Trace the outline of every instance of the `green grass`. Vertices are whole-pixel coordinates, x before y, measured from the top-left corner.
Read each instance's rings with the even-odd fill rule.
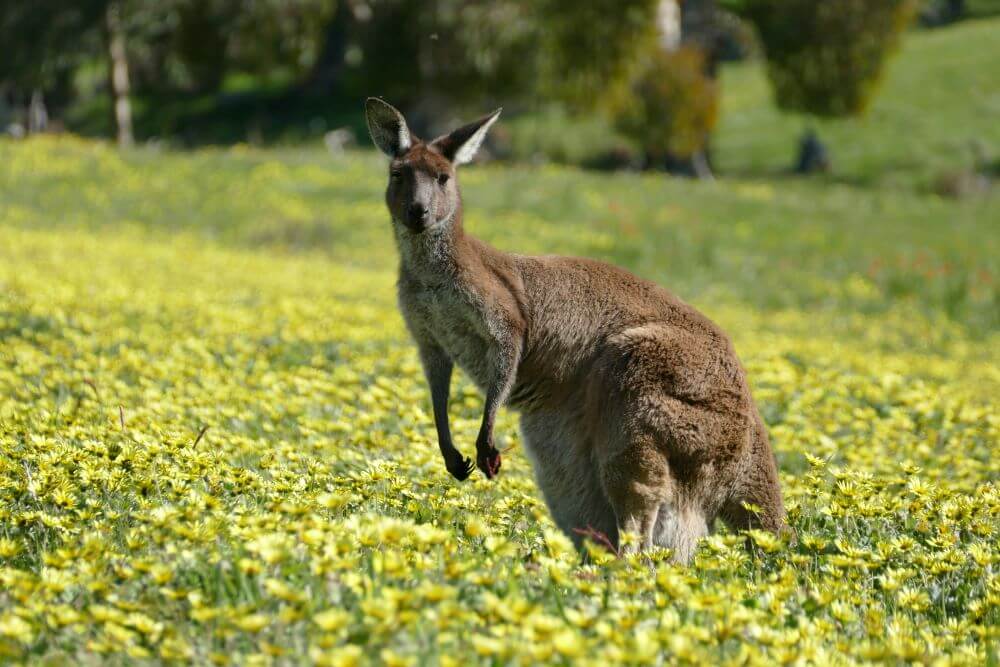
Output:
[[[904,40],[902,51],[889,62],[881,89],[868,113],[859,119],[823,121],[780,112],[770,101],[770,90],[764,71],[756,64],[740,64],[723,69],[722,84],[724,91],[720,127],[714,143],[719,169],[732,174],[764,175],[786,173],[794,163],[796,142],[806,128],[815,128],[831,148],[834,172],[831,178],[873,187],[928,188],[937,176],[949,170],[975,167],[976,150],[972,147],[976,142],[995,160],[1000,150],[1000,90],[995,65],[1000,55],[1000,41],[996,37],[1000,19],[967,21],[935,30],[911,32]]]
[[[1000,3],[996,0],[967,0],[968,14],[973,17],[984,17],[995,16],[1000,13]]]
[[[984,167],[979,161],[995,162],[1000,156],[1000,92],[994,64],[1000,56],[999,18],[970,20],[932,30],[913,30],[904,38],[902,50],[888,61],[881,86],[869,111],[857,118],[826,120],[781,111],[773,104],[770,86],[761,61],[730,64],[722,67],[720,124],[712,139],[712,153],[717,171],[727,177],[768,178],[790,175],[796,156],[798,140],[807,129],[815,129],[831,151],[832,173],[817,179],[875,188],[931,190],[941,175]],[[511,121],[513,155],[519,159],[542,157],[558,162],[585,164],[614,149],[634,150],[605,120],[589,117],[573,119],[553,110],[526,114]]]
[[[715,319],[732,335],[772,437],[797,545],[757,536],[752,559],[739,536],[722,532],[701,546],[692,569],[677,569],[658,551],[647,561],[617,561],[597,553],[584,566],[555,531],[532,480],[511,413],[502,413],[496,433],[509,450],[499,479],[450,479],[436,450],[425,382],[393,299],[396,258],[382,197],[386,161],[367,151],[333,157],[317,149],[207,149],[184,153],[142,148],[121,154],[109,145],[66,137],[0,142],[0,661],[58,664],[244,663],[265,664],[723,664],[925,662],[977,665],[996,659],[1000,610],[999,554],[1000,236],[996,194],[957,200],[930,195],[921,183],[949,161],[894,167],[905,151],[931,160],[945,133],[928,121],[923,132],[876,141],[877,128],[857,124],[857,151],[828,179],[781,177],[778,149],[796,136],[773,110],[744,107],[745,167],[715,183],[544,166],[472,166],[461,171],[469,231],[512,251],[585,255],[615,262],[668,287]],[[467,452],[475,440],[482,402],[474,387],[459,374],[450,407],[456,443]],[[940,118],[965,119],[968,100],[933,92],[956,84],[944,67],[921,81],[914,105],[938,99]],[[977,22],[915,37],[898,66],[973,36],[989,41]],[[905,107],[889,105],[884,127],[905,126]]]
[[[506,249],[544,253],[556,247],[567,253],[594,256],[628,266],[694,300],[713,298],[741,301],[762,309],[809,308],[858,313],[877,312],[897,303],[911,303],[929,313],[941,313],[980,336],[1000,324],[996,281],[1000,251],[996,221],[996,195],[955,201],[919,192],[865,188],[810,179],[734,180],[713,184],[650,175],[606,174],[558,167],[491,167],[471,169],[463,180],[469,206],[469,229]],[[93,179],[113,182],[120,167],[107,174],[99,161],[90,168],[86,151],[73,169],[55,182],[28,172],[10,175],[13,185],[4,199],[7,209],[32,211],[31,225],[107,227],[111,220],[126,220],[159,236],[185,231],[210,240],[241,246],[319,252],[338,262],[388,271],[394,263],[382,211],[382,159],[370,154],[333,158],[319,151],[284,150],[276,152],[204,151],[193,161],[185,154],[136,151],[128,160],[136,176],[145,176],[134,188],[100,188]],[[269,168],[275,159],[295,168],[302,178],[269,180]],[[871,286],[871,292],[839,289],[852,276]],[[192,187],[176,188],[176,179],[189,179]]]

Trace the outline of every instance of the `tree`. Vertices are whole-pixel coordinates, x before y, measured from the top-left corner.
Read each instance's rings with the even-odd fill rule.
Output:
[[[5,2],[0,5],[0,44],[4,44],[3,55],[0,59],[0,86],[7,88],[15,101],[26,107],[30,104],[34,118],[50,115],[47,107],[65,103],[72,95],[71,77],[74,71],[87,58],[101,50],[100,30],[103,24],[108,0],[43,0],[35,3],[21,2]]]
[[[125,32],[122,17],[122,7],[120,2],[110,2],[106,8],[105,21],[105,29],[109,68],[109,87],[112,95],[113,119],[117,132],[117,141],[120,147],[130,147],[133,143],[132,116],[129,96],[130,88],[128,60],[126,52]]]
[[[351,42],[351,35],[359,21],[358,12],[365,16],[363,10],[356,9],[352,0],[344,0],[337,2],[334,12],[322,30],[321,45],[316,58],[312,64],[303,85],[309,90],[318,93],[328,92],[342,87],[344,79],[348,49]]]
[[[0,62],[0,88],[19,95],[23,106],[37,89],[37,99],[67,101],[77,94],[76,82],[94,80],[90,73],[105,65],[107,86],[91,84],[96,92],[108,95],[120,142],[130,143],[129,95],[183,99],[185,94],[208,95],[221,92],[232,75],[249,76],[263,88],[283,87],[290,101],[299,93],[353,97],[380,94],[405,107],[420,132],[428,133],[467,109],[501,102],[515,108],[557,101],[572,110],[610,109],[632,93],[641,73],[649,74],[657,31],[657,14],[668,0],[589,0],[381,0],[39,0],[33,5],[13,1],[0,5],[0,41],[6,49]],[[691,6],[715,0],[686,0]],[[677,15],[678,0],[669,0]]]
[[[108,88],[112,98],[112,113],[119,144],[123,146],[131,145],[133,139],[131,112],[129,101],[129,77],[125,38],[126,28],[126,2],[122,0],[47,0],[44,12],[38,6],[24,3],[5,3],[0,11],[0,41],[7,45],[7,52],[0,62],[0,80],[15,90],[30,91],[28,127],[34,131],[44,130],[49,113],[45,101],[46,97],[58,105],[68,100],[73,94],[71,83],[72,74],[80,65],[96,58],[106,59],[108,66]]]
[[[812,0],[740,0],[741,10],[756,26],[765,50],[768,74],[779,108],[822,117],[842,117],[862,114],[870,104],[881,80],[887,58],[896,48],[916,9],[916,0],[827,0],[823,2]],[[803,168],[817,161],[805,159],[804,151],[816,145],[815,137],[803,142],[799,163]]]
[[[113,125],[120,144],[127,145],[133,140],[129,96],[135,92],[176,96],[180,93],[212,94],[220,90],[229,72],[249,73],[268,81],[272,75],[283,83],[303,79],[320,52],[324,27],[338,5],[346,6],[350,0],[40,0],[34,4],[16,1],[0,3],[0,43],[5,47],[0,62],[0,85],[19,107],[31,107],[31,118],[46,118],[46,107],[61,107],[76,96],[74,74],[104,64],[108,73],[100,92],[109,95]]]
[[[577,109],[616,108],[622,96],[630,95],[630,86],[656,43],[660,0],[591,0],[585,3],[574,0],[540,0],[534,20],[541,48],[539,70],[543,90],[537,91],[565,102]]]
[[[625,93],[645,47],[654,35],[652,19],[658,0],[596,0],[584,3],[570,0],[382,0],[347,1],[354,11],[335,14],[312,81],[338,81],[351,96],[374,94],[386,97],[405,110],[417,133],[435,133],[455,115],[500,103],[512,108],[556,101],[578,111],[609,107],[616,96]]]
[[[197,93],[210,93],[218,91],[224,79],[230,59],[228,54],[231,37],[234,31],[234,20],[233,11],[238,8],[238,3],[233,0],[188,0],[167,3],[166,9],[169,13],[172,25],[170,50],[183,66],[186,88]]]
[[[716,123],[718,110],[716,82],[706,74],[706,57],[703,51],[691,46],[682,46],[672,51],[658,49],[650,57],[646,66],[634,82],[631,95],[616,113],[616,124],[622,132],[636,140],[645,149],[647,166],[662,166],[675,173],[684,173],[706,179],[712,179],[711,169],[705,155],[708,138]]]
[[[265,79],[286,77],[286,84],[296,85],[308,79],[322,53],[331,25],[336,23],[354,3],[350,0],[235,0],[236,7],[229,10],[228,19],[233,34],[228,46],[227,56],[229,66],[244,72],[249,72]]]
[[[619,98],[613,112],[618,129],[642,146],[647,167],[661,167],[673,172],[708,179],[713,178],[708,153],[709,137],[717,121],[718,106],[717,84],[714,77],[714,45],[710,27],[715,8],[713,0],[689,0],[682,5],[676,0],[658,0],[652,23],[655,39],[645,46],[640,65],[632,78],[628,94]]]

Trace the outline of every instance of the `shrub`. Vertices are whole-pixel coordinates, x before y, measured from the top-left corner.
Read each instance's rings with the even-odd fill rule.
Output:
[[[632,96],[618,107],[615,114],[616,123],[621,132],[641,145],[650,159],[658,162],[668,157],[687,158],[704,149],[709,134],[717,123],[718,109],[717,85],[705,72],[705,57],[701,51],[692,47],[684,47],[672,52],[656,50],[635,81]]]
[[[915,0],[824,0],[747,0],[743,11],[757,27],[766,53],[769,74],[778,104],[781,108],[823,116],[858,115],[866,109],[880,80],[886,58],[895,50],[916,9]]]
[[[563,102],[578,110],[603,109],[613,108],[626,95],[628,85],[644,53],[655,43],[657,0],[589,0],[583,3],[576,0],[538,0],[534,4],[537,24],[541,27],[538,37],[540,51],[537,76],[543,96]]]

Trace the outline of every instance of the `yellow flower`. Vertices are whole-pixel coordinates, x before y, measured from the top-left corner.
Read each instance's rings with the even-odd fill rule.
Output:
[[[505,654],[505,645],[501,640],[483,635],[473,635],[471,638],[472,646],[477,654],[484,657],[489,656],[500,656]]]
[[[14,614],[8,613],[0,617],[0,636],[12,638],[24,644],[30,643],[34,637],[34,631],[30,624]]]
[[[324,631],[331,632],[335,631],[345,626],[350,621],[350,615],[345,611],[338,609],[329,609],[313,615],[312,618],[313,622]]]
[[[182,661],[190,660],[194,654],[191,644],[182,639],[175,637],[168,637],[161,642],[159,650],[160,655],[164,660],[178,661]]]
[[[581,656],[584,652],[585,644],[582,637],[573,631],[568,630],[564,630],[554,635],[551,639],[552,645],[561,655],[570,658],[576,658]]]
[[[387,667],[407,667],[416,664],[416,659],[411,656],[402,656],[389,649],[383,649],[379,654],[383,664]]]
[[[238,628],[246,632],[255,633],[259,632],[270,624],[270,620],[265,614],[250,614],[234,619],[233,624]]]
[[[468,518],[465,523],[464,530],[465,534],[470,537],[479,537],[483,535],[488,531],[488,527],[483,521],[478,518],[473,516]]]
[[[283,581],[275,578],[267,578],[264,583],[264,589],[271,595],[277,598],[288,602],[299,603],[304,602],[306,598],[305,594],[300,591],[297,591]]]
[[[22,549],[22,545],[8,538],[0,538],[0,558],[12,558],[18,555]]]
[[[355,667],[362,663],[363,652],[361,647],[351,645],[329,651],[323,651],[319,649],[310,649],[310,659],[319,667]]]
[[[555,165],[532,172],[532,188],[542,199],[574,194],[636,227],[624,236],[585,219],[579,226],[560,225],[537,205],[489,206],[490,224],[475,220],[500,245],[531,252],[594,253],[665,280],[662,266],[635,264],[635,238],[668,259],[704,244],[725,261],[708,262],[688,251],[684,274],[710,314],[734,338],[776,454],[794,545],[767,532],[734,530],[722,525],[701,543],[692,566],[674,565],[666,548],[623,559],[592,540],[582,554],[552,520],[519,440],[516,415],[500,411],[495,433],[513,445],[498,479],[456,483],[441,464],[424,371],[394,300],[397,259],[380,196],[383,174],[360,152],[327,159],[306,151],[220,150],[120,152],[109,145],[61,134],[0,144],[0,663],[89,653],[106,662],[281,663],[291,656],[319,664],[415,663],[641,665],[659,660],[700,664],[907,662],[980,664],[987,660],[1000,596],[996,549],[1000,500],[999,334],[989,330],[996,286],[985,223],[954,202],[931,202],[915,229],[927,256],[911,256],[896,243],[900,212],[919,209],[906,193],[888,196],[885,234],[867,235],[860,255],[845,226],[727,223],[733,183],[673,196],[676,184],[626,175],[609,181]],[[730,295],[734,228],[740,253],[800,245],[807,253],[788,253],[780,307],[763,308]],[[779,219],[810,197],[824,221],[835,208],[847,218],[870,207],[864,190],[789,183],[770,192]],[[482,393],[465,375],[454,374],[449,410],[455,442],[473,443],[482,419]],[[479,196],[524,190],[515,167],[478,170]],[[960,234],[926,222],[954,214]],[[778,287],[752,280],[763,304]],[[871,271],[857,262],[866,254],[880,259]],[[711,277],[720,289],[699,289]]]
[[[251,551],[257,553],[267,564],[271,565],[279,563],[285,560],[289,554],[289,538],[284,534],[274,533],[272,534],[263,535],[248,543],[247,548]]]
[[[173,579],[174,573],[170,568],[162,564],[156,564],[149,571],[150,575],[155,583],[162,585],[169,583]]]

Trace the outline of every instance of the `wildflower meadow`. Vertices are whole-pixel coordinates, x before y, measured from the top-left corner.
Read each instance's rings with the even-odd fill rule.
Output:
[[[620,560],[596,546],[582,559],[548,517],[519,444],[514,415],[504,414],[496,430],[507,455],[499,479],[452,480],[438,455],[425,382],[394,303],[394,249],[381,198],[385,164],[374,155],[234,148],[175,154],[142,149],[123,156],[106,144],[64,137],[0,144],[0,661],[54,664],[619,664],[996,664],[1000,637],[1000,458],[1000,336],[997,332],[997,237],[988,201],[948,202],[935,197],[800,183],[667,181],[657,176],[588,174],[565,168],[474,167],[462,173],[471,231],[509,250],[592,255],[627,266],[691,300],[732,333],[771,433],[796,542],[765,535],[717,532],[703,542],[690,569],[672,565],[666,552]],[[481,396],[460,376],[450,404],[457,444],[469,453],[478,427]]]

